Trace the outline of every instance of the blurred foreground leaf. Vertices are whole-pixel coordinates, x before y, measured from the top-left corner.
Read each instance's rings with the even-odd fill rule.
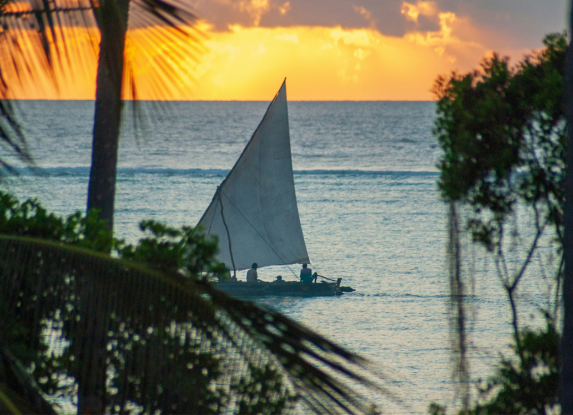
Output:
[[[50,359],[36,359],[33,370],[40,383],[52,383],[52,389],[47,392],[54,396],[75,396],[78,385],[100,392],[90,400],[109,413],[140,411],[170,413],[220,413],[224,411],[247,413],[276,413],[293,408],[297,398],[315,413],[365,413],[371,404],[348,384],[348,380],[381,390],[366,374],[366,361],[275,311],[262,309],[255,304],[231,298],[204,281],[156,272],[139,265],[80,248],[31,238],[0,236],[0,332],[4,343],[28,346],[13,353],[26,357],[37,352]]]

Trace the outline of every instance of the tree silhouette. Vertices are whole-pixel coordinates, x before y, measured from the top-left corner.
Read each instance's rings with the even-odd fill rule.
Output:
[[[498,412],[509,413],[535,411],[537,407],[548,408],[556,404],[557,383],[552,371],[543,394],[537,395],[526,393],[532,384],[540,380],[531,370],[531,343],[519,319],[517,293],[528,273],[543,279],[543,273],[530,270],[533,263],[544,264],[540,247],[543,235],[552,239],[549,255],[560,254],[568,245],[564,238],[565,177],[567,132],[564,78],[567,43],[565,33],[547,35],[543,42],[545,47],[510,67],[508,59],[495,54],[481,63],[480,70],[438,78],[434,87],[438,98],[438,114],[434,131],[443,152],[438,164],[440,171],[439,187],[444,201],[449,204],[449,228],[450,308],[454,349],[457,353],[456,375],[462,386],[463,407],[469,411],[469,387],[467,319],[471,315],[467,299],[468,290],[474,283],[475,271],[469,263],[464,247],[475,242],[493,260],[494,272],[506,297],[513,330],[513,343],[519,370],[507,365],[505,372],[517,375],[495,378],[492,384],[498,386],[503,381],[510,379],[507,390],[491,387],[480,398],[487,399],[499,392],[498,398],[513,393],[513,400],[492,398]],[[558,322],[560,285],[564,279],[563,260],[552,266],[553,309],[542,310],[551,321],[546,328],[547,338],[553,338],[553,326]],[[544,360],[547,368],[555,368],[558,356]],[[548,355],[557,350],[547,345]]]

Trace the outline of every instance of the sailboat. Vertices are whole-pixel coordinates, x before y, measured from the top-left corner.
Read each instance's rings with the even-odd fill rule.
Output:
[[[216,287],[236,296],[264,296],[269,295],[312,296],[339,295],[343,292],[340,287],[341,279],[324,281],[306,284],[297,281],[291,282],[283,281],[279,275],[274,282],[249,283],[236,281],[236,271],[251,268],[251,264],[257,263],[259,268],[268,266],[310,263],[300,221],[295,191],[291,153],[285,80],[232,170],[218,187],[209,206],[198,223],[206,234],[218,236],[220,250],[216,259],[233,271],[235,281],[217,283]]]

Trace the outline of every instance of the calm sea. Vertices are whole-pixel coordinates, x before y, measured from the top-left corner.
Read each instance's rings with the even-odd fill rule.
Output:
[[[388,413],[425,413],[429,401],[436,400],[452,405],[455,390],[452,386],[447,311],[448,275],[446,269],[446,209],[437,192],[438,175],[435,165],[440,152],[432,132],[436,105],[431,102],[289,102],[289,111],[295,179],[301,222],[313,268],[332,278],[340,277],[357,292],[334,298],[279,298],[260,300],[261,304],[275,308],[369,359],[386,373],[388,388],[403,401],[400,405],[383,396],[371,396]],[[218,185],[232,167],[266,110],[266,102],[180,102],[159,108],[146,119],[144,132],[135,137],[131,129],[131,117],[126,117],[121,146],[116,203],[115,234],[132,242],[139,238],[138,221],[151,218],[175,225],[195,225],[208,205]],[[52,210],[65,215],[85,208],[90,158],[93,102],[21,102],[24,123],[37,164],[44,169],[41,175],[24,174],[9,178],[2,186],[22,197],[35,197]],[[484,272],[478,279],[472,300],[477,318],[472,324],[472,374],[486,376],[510,340],[509,309],[500,291],[498,279]],[[534,307],[546,306],[545,288],[530,282],[520,300]],[[261,269],[258,276],[270,280],[279,274],[294,279],[300,266]]]

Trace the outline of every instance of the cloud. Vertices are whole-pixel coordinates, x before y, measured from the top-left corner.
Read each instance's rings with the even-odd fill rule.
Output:
[[[434,52],[451,64],[457,63],[460,54],[463,50],[462,56],[466,56],[468,51],[471,50],[471,55],[477,58],[482,56],[486,53],[487,47],[477,42],[467,39],[463,39],[458,36],[458,32],[463,32],[462,28],[472,27],[472,23],[468,18],[464,17],[460,18],[453,11],[441,11],[436,1],[427,1],[419,0],[415,3],[411,3],[404,0],[401,11],[407,20],[414,24],[405,35],[404,39],[417,45],[432,48]],[[433,27],[426,24],[421,24],[423,18],[428,22],[432,22],[437,25]]]
[[[328,31],[330,36],[334,41],[334,45],[337,46],[341,43],[345,45],[351,46],[368,47],[372,45],[371,34],[369,31],[363,30],[344,30],[341,28],[335,28]]]
[[[436,1],[425,1],[419,0],[416,4],[412,4],[405,1],[402,2],[401,12],[406,18],[408,20],[418,23],[418,18],[420,15],[430,17],[436,16],[438,10]]]
[[[321,0],[265,0],[264,4],[254,7],[253,0],[195,0],[194,7],[198,15],[213,25],[214,29],[218,31],[228,31],[231,26],[236,25],[247,27],[259,26],[264,27],[334,27],[339,26],[347,29],[375,27],[382,33],[392,35],[400,36],[405,32],[406,24],[400,13],[401,0],[386,0],[382,3],[378,0],[345,0],[341,1]]]
[[[270,0],[242,0],[237,3],[240,11],[248,13],[251,16],[254,26],[258,26],[260,22],[262,15],[266,13],[270,8]]]
[[[444,68],[441,58],[428,48],[400,38],[382,36],[374,29],[347,29],[340,27],[329,28],[325,27],[255,28],[233,26],[229,32],[211,32],[207,46],[210,51],[202,60],[194,73],[197,80],[195,88],[181,92],[197,99],[247,99],[268,100],[280,80],[286,76],[289,84],[289,98],[293,100],[404,99],[431,99],[430,88],[436,72]],[[264,52],[259,53],[259,45],[264,45]],[[423,66],[424,73],[419,75]]]
[[[297,44],[301,43],[299,41],[298,35],[295,33],[285,33],[283,34],[279,34],[274,37],[277,39],[279,39],[290,43]]]
[[[197,61],[192,53],[177,65],[177,73],[165,73],[163,78],[178,79],[169,99],[268,99],[269,90],[275,91],[277,79],[289,78],[289,98],[329,100],[344,99],[432,99],[430,89],[436,76],[456,70],[463,72],[475,68],[481,59],[493,50],[518,58],[532,49],[539,47],[548,22],[553,22],[556,8],[563,13],[564,0],[548,0],[543,7],[530,0],[481,1],[459,0],[374,0],[335,1],[317,0],[193,0],[196,13],[203,18],[202,28],[206,35],[205,50]],[[158,45],[151,48],[144,42],[138,43],[138,31],[130,33],[130,50],[137,51],[146,58],[133,68],[140,80],[140,97],[146,99],[158,98],[157,78],[152,75],[162,58],[173,56],[172,52],[178,45]],[[84,76],[72,70],[77,86],[66,89],[61,96],[65,98],[93,98],[95,71],[93,57]],[[53,97],[37,89],[20,94],[30,98]],[[62,79],[69,79],[71,74],[61,74]],[[530,15],[531,10],[538,12],[538,16]],[[559,30],[563,25],[551,29]]]
[[[281,15],[285,15],[290,9],[290,1],[286,1],[282,6],[278,7],[278,9]]]
[[[189,73],[197,81],[188,88],[182,88],[174,99],[214,99],[267,100],[279,83],[286,76],[289,84],[289,100],[432,100],[431,87],[437,76],[457,69],[464,71],[471,70],[487,51],[483,46],[460,41],[454,34],[458,25],[466,24],[463,19],[459,20],[452,14],[436,9],[431,17],[437,19],[439,28],[436,32],[413,29],[402,37],[381,35],[375,28],[349,29],[340,27],[298,27],[278,28],[231,26],[229,31],[209,33],[209,39],[205,45],[209,51]]]
[[[372,17],[372,13],[365,8],[361,6],[354,6],[354,10],[358,13],[363,16],[366,21],[370,24],[369,26],[373,28],[376,26],[375,20]]]
[[[486,44],[493,49],[528,49],[540,47],[542,38],[548,33],[563,31],[566,26],[567,11],[569,6],[566,0],[505,0],[501,1],[489,0],[480,1],[466,0],[436,0],[441,9],[453,12],[470,20],[475,30],[470,33],[474,40]]]
[[[492,49],[512,48],[517,49],[540,47],[542,38],[546,33],[564,30],[567,4],[565,0],[485,0],[481,1],[469,0],[410,0],[406,2],[399,0],[287,0],[194,0],[194,5],[198,15],[211,23],[216,31],[228,31],[231,26],[238,25],[245,27],[259,26],[268,28],[279,27],[341,27],[345,29],[375,28],[381,35],[401,37],[414,28],[426,31],[439,29],[438,10],[443,13],[450,12],[457,16],[458,21],[464,20],[471,23],[472,31],[464,31],[475,42],[485,44]]]

